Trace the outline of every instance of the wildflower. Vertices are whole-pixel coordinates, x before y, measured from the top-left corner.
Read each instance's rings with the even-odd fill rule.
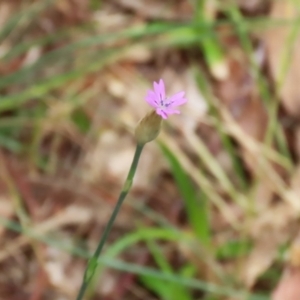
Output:
[[[170,97],[166,97],[165,92],[165,87],[164,83],[162,79],[161,78],[159,82],[154,82],[153,85],[154,90],[149,90],[145,99],[149,105],[150,105],[154,108],[155,108],[157,114],[161,116],[163,119],[167,119],[169,115],[174,114],[180,114],[180,111],[176,108],[181,105],[187,102],[187,99],[184,97],[185,93],[184,91],[179,92]]]

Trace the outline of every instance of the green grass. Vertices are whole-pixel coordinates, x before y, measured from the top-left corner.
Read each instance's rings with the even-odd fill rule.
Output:
[[[158,146],[166,162],[184,206],[186,218],[186,229],[178,228],[161,215],[152,211],[147,205],[135,208],[139,213],[152,219],[156,226],[136,225],[135,229],[107,246],[105,256],[100,260],[99,277],[104,267],[137,274],[142,285],[163,300],[191,300],[196,289],[202,291],[204,299],[218,299],[224,295],[240,299],[265,300],[267,296],[248,293],[237,285],[241,283],[236,272],[228,273],[222,265],[221,260],[232,260],[236,267],[252,250],[252,242],[246,222],[252,220],[257,212],[253,203],[252,193],[261,178],[252,178],[247,173],[238,148],[222,117],[222,110],[216,103],[212,75],[217,64],[224,63],[226,56],[216,31],[225,26],[231,27],[231,34],[238,37],[241,48],[247,57],[250,70],[270,118],[265,144],[269,152],[259,153],[268,165],[276,159],[291,173],[294,169],[290,151],[282,127],[277,118],[279,105],[278,91],[272,92],[268,80],[253,60],[254,49],[250,34],[273,28],[286,26],[292,29],[287,44],[286,54],[281,63],[281,74],[278,85],[279,90],[289,65],[289,57],[299,31],[299,20],[272,20],[266,17],[246,18],[234,4],[219,7],[224,16],[222,20],[211,20],[204,13],[205,2],[198,2],[193,19],[180,23],[171,21],[155,20],[143,25],[132,25],[125,29],[95,35],[92,23],[63,28],[57,32],[44,36],[29,35],[31,27],[40,15],[52,6],[55,1],[40,1],[25,8],[9,19],[0,32],[0,43],[9,41],[12,47],[0,60],[2,65],[9,65],[24,55],[33,47],[44,48],[58,44],[59,48],[41,54],[33,64],[26,66],[21,64],[19,68],[0,77],[0,146],[29,162],[36,171],[54,175],[63,162],[56,149],[67,133],[60,131],[59,124],[64,122],[80,137],[89,136],[94,129],[93,119],[87,109],[91,100],[102,97],[97,86],[82,90],[86,78],[100,73],[122,61],[127,51],[140,44],[151,50],[166,49],[202,52],[203,67],[199,68],[199,62],[192,58],[188,63],[200,90],[206,99],[211,126],[220,137],[224,150],[228,155],[234,175],[227,174],[202,140],[194,134],[184,138],[185,145],[200,162],[197,167],[187,154],[169,134],[167,139],[159,139]],[[217,277],[218,285],[207,282],[203,270],[198,270],[188,256],[180,267],[175,268],[163,251],[162,241],[178,249],[183,245]],[[31,225],[24,231],[19,223],[0,218],[2,226],[39,241],[63,249],[73,255],[87,259],[91,256],[87,251],[50,238],[47,234],[39,236],[30,230]],[[155,267],[151,268],[123,262],[115,258],[140,243],[146,247]],[[214,221],[212,217],[216,210],[231,225],[226,229],[236,236],[234,240],[219,244],[215,241]],[[52,142],[49,152],[42,154],[40,150],[47,132],[44,126],[50,121],[58,131],[51,132]],[[50,117],[51,107],[63,102],[68,108],[59,121]],[[245,223],[234,218],[232,203],[245,215]],[[113,124],[126,130],[129,124],[122,124],[113,116],[107,116]],[[279,277],[278,271],[271,268],[272,280]],[[272,157],[270,147],[275,143],[278,149]],[[145,81],[140,74],[136,82]],[[95,1],[90,5],[100,10]],[[230,282],[225,281],[225,277],[230,277]],[[285,187],[282,182],[278,189]]]
[[[110,267],[114,269],[152,278],[181,286],[205,291],[213,294],[233,296],[237,299],[258,300],[266,300],[270,298],[262,295],[250,295],[242,291],[228,289],[212,284],[180,275],[167,273],[163,273],[158,270],[129,263],[128,263],[112,258],[126,248],[140,240],[147,240],[164,239],[171,240],[180,238],[181,237],[171,232],[165,231],[161,229],[142,229],[139,233],[131,235],[133,238],[126,237],[126,242],[119,240],[115,246],[110,246],[105,255],[99,259],[99,263],[106,267]],[[47,235],[41,235],[32,230],[22,230],[22,226],[18,223],[1,217],[0,222],[2,225],[11,230],[17,232],[46,244],[67,252],[75,256],[86,258],[86,259],[92,255],[82,248],[76,247],[69,243],[59,240]],[[189,274],[189,268],[185,271],[183,268],[183,275]]]
[[[188,217],[189,222],[196,236],[199,240],[205,247],[209,247],[211,242],[210,227],[209,212],[209,208],[208,204],[207,197],[203,191],[195,189],[194,185],[190,178],[189,178],[177,159],[176,154],[171,151],[165,144],[160,143],[160,147],[163,153],[168,160],[171,167],[172,172],[179,190],[182,196],[185,205],[185,209]]]

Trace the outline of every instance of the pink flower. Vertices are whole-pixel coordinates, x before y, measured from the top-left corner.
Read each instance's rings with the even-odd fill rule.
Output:
[[[181,105],[187,102],[187,99],[184,97],[185,93],[184,91],[179,92],[170,97],[166,97],[165,92],[165,87],[164,83],[162,79],[161,78],[159,82],[154,82],[153,85],[154,90],[149,90],[145,99],[149,105],[150,104],[153,108],[155,108],[157,114],[161,116],[163,119],[167,119],[168,115],[175,114],[180,114],[180,111],[176,108]]]

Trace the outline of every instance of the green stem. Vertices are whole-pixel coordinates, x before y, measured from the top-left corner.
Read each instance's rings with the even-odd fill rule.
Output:
[[[141,153],[145,144],[137,144],[133,160],[128,174],[117,202],[110,218],[101,238],[95,252],[89,261],[87,266],[85,272],[83,279],[82,284],[76,299],[78,300],[82,300],[86,290],[95,272],[98,262],[97,262],[105,243],[110,231],[117,216],[124,200],[126,197],[132,185],[133,180]]]

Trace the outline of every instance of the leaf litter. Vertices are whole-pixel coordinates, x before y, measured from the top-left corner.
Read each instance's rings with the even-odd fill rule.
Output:
[[[5,29],[10,20],[21,11],[25,13],[35,7],[36,3],[4,2],[0,4],[1,29],[5,30],[0,47],[0,72],[2,77],[0,107],[0,137],[2,166],[0,184],[1,227],[0,232],[0,263],[6,275],[0,276],[0,299],[74,299],[86,262],[69,252],[84,253],[85,258],[95,247],[126,175],[134,148],[133,127],[148,109],[143,97],[153,81],[162,77],[171,93],[185,89],[189,101],[179,118],[165,124],[161,138],[174,151],[183,170],[192,181],[198,196],[203,192],[208,200],[210,244],[205,251],[195,237],[184,209],[184,199],[175,183],[171,170],[157,144],[151,144],[143,154],[132,192],[117,221],[109,241],[109,246],[139,228],[168,226],[189,234],[197,244],[193,247],[178,240],[173,242],[155,239],[166,259],[176,273],[194,267],[193,278],[233,289],[242,288],[252,293],[272,294],[272,300],[299,298],[298,228],[299,160],[299,124],[298,65],[299,58],[298,9],[292,1],[239,1],[235,3],[206,3],[205,9],[214,8],[212,23],[223,52],[226,68],[225,76],[215,76],[208,64],[201,38],[212,33],[205,29],[208,23],[196,34],[192,23],[194,7],[190,1],[103,1],[99,8],[93,1],[65,0],[49,2],[45,9]],[[94,286],[95,298],[122,299],[163,299],[158,288],[142,285],[138,275],[129,275],[117,270],[100,270],[101,284]],[[140,242],[123,251],[118,258],[158,269],[150,244]],[[180,33],[176,36],[178,45],[163,44],[160,34],[166,37],[175,27],[166,32],[157,30],[155,38],[150,31],[161,25],[190,25],[189,32],[194,38],[193,43],[182,46]],[[250,31],[243,33],[253,46],[250,58],[231,21],[230,10],[240,14],[248,23],[239,23]],[[285,19],[289,25],[277,25],[252,34],[251,22],[258,17],[270,22]],[[266,142],[273,107],[276,103],[275,120],[282,135],[275,133],[271,142]],[[254,62],[266,82],[272,97],[267,102],[261,90],[261,79],[255,75]],[[190,289],[196,300],[211,294],[204,290]],[[104,41],[79,48],[80,43],[91,37]],[[241,187],[237,164],[242,170],[247,189]],[[115,37],[126,28],[134,28],[131,35]],[[13,151],[15,143],[22,144],[22,154]],[[205,85],[196,78],[199,70],[205,77]],[[10,99],[8,109],[1,106],[5,99]],[[225,295],[215,299],[236,299]],[[47,63],[47,55],[54,55]],[[60,249],[52,243],[58,241]],[[287,157],[284,148],[292,155]]]

